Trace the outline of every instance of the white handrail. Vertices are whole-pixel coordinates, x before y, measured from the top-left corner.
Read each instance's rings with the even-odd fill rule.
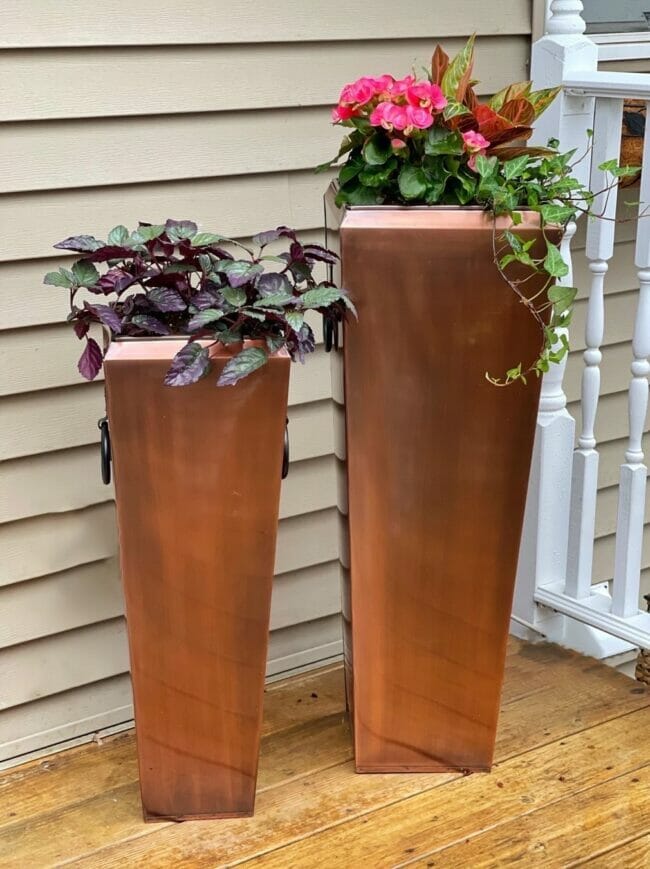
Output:
[[[597,71],[574,73],[564,79],[564,88],[567,93],[573,96],[582,96],[612,98],[617,99],[650,99],[650,75],[646,73],[630,73],[599,70]]]

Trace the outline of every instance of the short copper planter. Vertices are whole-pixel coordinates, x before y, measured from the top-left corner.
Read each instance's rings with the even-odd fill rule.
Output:
[[[342,486],[344,596],[346,673],[354,734],[356,767],[359,772],[489,770],[492,763],[509,622],[538,403],[540,381],[500,389],[486,381],[485,372],[500,376],[515,363],[533,361],[541,343],[538,327],[499,275],[493,260],[493,220],[479,209],[354,207],[337,212],[328,193],[328,226],[339,231],[343,283],[358,306],[359,320],[346,323],[343,351],[336,354],[334,369],[343,369],[345,440],[347,486]],[[518,232],[543,244],[535,214],[525,212]]]
[[[105,362],[107,407],[116,490],[122,574],[125,593],[143,810],[146,820],[236,817],[253,813],[258,758],[290,362],[287,355],[274,355],[266,366],[233,387],[216,388],[216,380],[230,354],[222,348],[213,357],[213,373],[190,387],[164,387],[163,377],[182,340],[130,340],[111,344]]]

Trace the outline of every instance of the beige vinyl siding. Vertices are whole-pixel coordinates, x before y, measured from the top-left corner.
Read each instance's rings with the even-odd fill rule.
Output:
[[[634,260],[635,220],[638,206],[625,203],[638,203],[640,187],[636,184],[619,192],[618,215],[619,223],[616,229],[615,253],[605,279],[605,338],[602,346],[601,389],[595,432],[600,456],[593,575],[593,583],[610,582],[613,576],[614,554],[620,468],[627,445],[628,427],[628,403],[627,396],[632,358],[631,340],[638,299],[638,278]],[[590,278],[588,263],[584,254],[585,228],[583,220],[574,243],[574,282],[580,291],[571,330],[571,351],[565,381],[569,410],[576,420],[578,434],[581,425],[580,396],[580,381],[584,366],[582,355],[585,346],[584,333]],[[642,564],[641,594],[650,592],[650,511],[646,516]],[[650,435],[646,434],[644,441],[646,450],[650,448]],[[647,61],[643,71],[648,71]],[[642,598],[639,605],[645,607]]]
[[[112,488],[100,485],[97,420],[104,412],[103,383],[82,383],[75,366],[80,347],[65,323],[66,293],[41,284],[43,273],[71,261],[51,243],[84,230],[102,234],[115,224],[186,216],[237,239],[282,222],[298,228],[305,239],[322,241],[322,195],[328,179],[311,169],[334,153],[341,134],[329,125],[329,108],[343,83],[364,73],[399,72],[427,65],[436,40],[455,52],[470,32],[478,31],[477,71],[484,95],[528,74],[531,0],[513,0],[504,16],[496,0],[471,0],[450,6],[407,0],[398,9],[387,0],[372,5],[336,0],[328,4],[290,0],[259,6],[234,0],[225,15],[215,4],[158,2],[154,18],[145,6],[114,0],[95,4],[10,1],[3,6],[0,174],[0,610],[0,763],[87,738],[94,732],[123,726],[132,716]],[[329,360],[321,346],[306,365],[293,368],[290,391],[291,470],[282,490],[268,669],[270,677],[340,655],[336,487]]]

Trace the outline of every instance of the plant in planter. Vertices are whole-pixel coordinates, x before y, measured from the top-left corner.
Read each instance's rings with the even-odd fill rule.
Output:
[[[87,235],[69,238],[55,246],[83,254],[73,266],[49,273],[44,281],[70,290],[70,320],[85,345],[78,367],[82,375],[92,380],[104,365],[110,443],[104,442],[104,455],[114,462],[122,576],[125,594],[143,807],[146,820],[250,816],[254,804],[281,472],[288,459],[285,432],[290,361],[314,351],[314,335],[304,316],[314,310],[338,320],[353,306],[344,290],[313,276],[316,263],[331,263],[336,256],[318,245],[302,244],[287,226],[254,237],[252,248],[197,229],[193,222],[169,220],[161,225],[140,224],[133,233],[118,225],[103,242]],[[101,323],[113,338],[104,352],[88,331],[93,323]],[[281,253],[268,253],[271,242],[285,243]]]
[[[332,121],[350,129],[336,158],[319,169],[338,164],[338,183],[328,193],[327,208],[340,233],[342,276],[359,309],[359,321],[346,324],[343,357],[346,433],[348,545],[343,546],[348,696],[354,725],[356,762],[358,771],[488,769],[491,764],[508,627],[535,426],[541,374],[568,352],[565,332],[576,290],[562,283],[568,272],[559,247],[564,224],[592,206],[593,196],[572,174],[573,154],[560,154],[555,141],[543,148],[526,146],[535,119],[552,102],[557,90],[533,91],[529,82],[510,85],[482,104],[473,90],[473,37],[453,60],[437,47],[428,78],[365,77],[343,87]],[[400,330],[378,344],[399,298]],[[605,164],[614,182],[635,170],[612,163]],[[492,388],[527,381],[526,391]]]

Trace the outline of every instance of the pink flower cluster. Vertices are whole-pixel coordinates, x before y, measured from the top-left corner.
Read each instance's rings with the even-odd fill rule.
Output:
[[[398,131],[409,137],[415,130],[428,129],[434,122],[434,115],[446,107],[447,101],[438,85],[427,82],[418,82],[413,75],[397,80],[388,74],[377,78],[363,77],[352,83],[345,86],[341,92],[338,104],[332,112],[332,120],[336,123],[365,115],[373,126],[382,127],[389,132]]]
[[[480,155],[485,155],[490,143],[482,134],[475,130],[471,130],[462,134],[465,151],[470,154],[468,162],[469,167],[474,171],[476,170],[476,157]]]

